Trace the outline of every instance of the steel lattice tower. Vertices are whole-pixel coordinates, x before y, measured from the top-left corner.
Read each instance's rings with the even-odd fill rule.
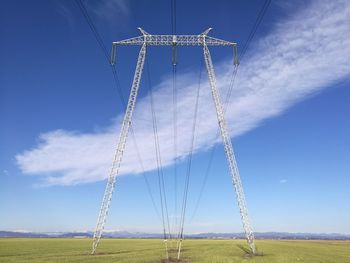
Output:
[[[96,227],[93,238],[92,254],[95,253],[103,232],[116,182],[116,177],[118,174],[126,144],[126,141],[131,124],[132,116],[135,106],[138,90],[146,56],[147,46],[203,46],[205,64],[209,78],[209,82],[216,110],[218,123],[220,130],[231,177],[236,194],[237,201],[247,241],[252,254],[256,254],[256,248],[254,242],[254,235],[249,218],[243,189],[229,133],[227,123],[225,119],[224,112],[216,82],[215,72],[208,46],[229,46],[233,47],[234,53],[234,63],[238,66],[237,53],[237,44],[235,43],[207,36],[211,28],[198,35],[152,35],[140,28],[142,36],[132,38],[112,43],[111,65],[115,63],[116,47],[120,45],[137,45],[141,46],[138,58],[127,107],[124,117],[120,134],[108,180],[101,206]]]

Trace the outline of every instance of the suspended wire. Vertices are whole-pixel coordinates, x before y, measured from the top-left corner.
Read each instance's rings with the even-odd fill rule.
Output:
[[[187,202],[187,197],[189,181],[189,177],[191,168],[193,147],[195,130],[195,124],[197,116],[198,104],[198,98],[197,96],[196,105],[196,110],[190,154],[188,157],[188,166],[186,176],[186,180],[182,210],[181,221],[181,229],[180,236],[183,237],[183,228]],[[110,62],[109,58],[109,54],[105,45],[101,37],[93,23],[82,1],[80,0],[75,0],[96,39],[108,62]],[[240,62],[245,55],[250,43],[252,40],[272,0],[266,0],[258,15],[258,17],[247,39],[243,48],[239,54]],[[150,189],[149,183],[144,173],[144,168],[138,148],[133,130],[131,125],[130,129],[135,146],[142,171],[152,203],[157,214],[159,216],[152,193]],[[205,187],[211,165],[217,144],[213,148],[209,160],[205,175],[205,177],[197,203],[195,211],[196,212]],[[111,67],[114,79],[120,99],[125,108],[126,104],[120,88],[120,84],[116,70],[115,65],[111,65]],[[232,93],[232,89],[234,85],[234,81],[237,75],[238,67],[235,67],[232,75],[231,82],[226,98],[224,108],[225,113]],[[172,31],[174,35],[176,31],[176,0],[172,0],[171,8],[172,18]],[[174,81],[174,88],[176,85],[176,67],[174,66],[175,70],[173,70],[175,76]],[[164,188],[164,177],[162,182],[163,190]],[[170,229],[169,224],[169,218],[168,221],[168,229]]]
[[[123,107],[126,108],[126,104],[127,105],[120,87],[121,87],[119,79],[117,74],[115,65],[110,65],[110,56],[108,51],[103,41],[101,36],[95,26],[90,16],[87,11],[85,6],[82,0],[75,0],[75,1],[79,8],[95,38],[101,49],[106,59],[111,67],[113,78],[117,91],[119,97]],[[158,210],[151,189],[149,181],[146,175],[145,176],[145,171],[143,163],[137,143],[135,134],[131,123],[130,126],[130,132],[132,136],[132,140],[136,150],[137,156],[142,172],[143,177],[146,184],[147,190],[151,200],[153,207],[158,218],[160,219],[159,211]]]
[[[173,88],[173,110],[174,134],[173,138],[174,146],[174,197],[175,214],[174,219],[174,229],[176,229],[177,225],[177,202],[178,196],[177,198],[178,184],[177,172],[178,174],[177,167],[177,137],[178,139],[177,130],[177,93],[176,82],[177,84],[176,77],[176,65],[173,65],[173,75],[172,79],[173,83],[172,82]]]
[[[176,33],[177,22],[176,19],[176,0],[171,0],[171,20],[172,34],[175,35]]]
[[[240,63],[241,63],[247,51],[249,46],[255,35],[271,3],[271,0],[265,0],[265,1],[259,12],[254,24],[246,41],[238,56]],[[191,220],[193,220],[196,214],[199,207],[208,178],[212,164],[213,160],[218,144],[215,144],[212,149],[210,153],[208,164],[205,171],[204,179],[201,186],[200,191]],[[224,114],[226,113],[232,93],[238,71],[238,65],[235,65],[232,72],[228,91],[225,99],[224,108]],[[219,127],[215,138],[219,138],[220,134]]]
[[[80,10],[87,22],[90,29],[94,35],[95,38],[104,54],[107,60],[109,61],[109,53],[103,41],[101,36],[97,30],[91,18],[88,13],[84,4],[82,1],[83,0],[77,0],[75,1],[80,9]]]
[[[271,0],[265,0],[264,4],[263,5],[258,14],[258,16],[245,43],[243,48],[240,53],[239,56],[241,62],[246,53],[250,44],[254,37],[256,32],[264,17],[271,3]]]
[[[184,191],[182,205],[181,214],[181,218],[178,236],[178,238],[180,241],[178,248],[178,259],[179,259],[181,251],[181,243],[184,237],[183,235],[184,229],[184,225],[186,213],[187,204],[188,198],[188,194],[190,178],[192,165],[192,159],[195,140],[196,130],[197,121],[199,98],[201,83],[202,69],[202,65],[203,63],[201,59],[200,67],[198,85],[196,95],[195,107],[194,112],[194,118],[192,128],[192,137],[191,137],[189,153],[187,160],[187,167],[186,174]]]
[[[202,182],[199,195],[195,204],[195,207],[192,215],[190,221],[194,221],[193,220],[196,214],[200,204],[208,178],[215,154],[218,144],[215,144],[210,152],[210,155],[207,164],[206,170],[205,170],[203,182]],[[225,99],[223,112],[226,113],[227,108],[228,104],[231,94],[232,89],[229,89],[229,90]],[[234,65],[233,71],[230,82],[230,87],[232,82],[233,84],[236,77],[238,69],[238,65]],[[216,139],[215,141],[219,138],[220,134],[220,130],[218,129],[215,137]]]
[[[178,187],[177,155],[177,98],[177,61],[177,51],[176,46],[172,46],[172,78],[173,100],[173,125],[174,133],[173,137],[174,147],[174,219],[173,217],[174,225],[174,232],[173,237],[177,236],[175,234],[177,227],[177,206],[178,206],[177,202],[178,196],[177,198]],[[176,35],[176,0],[171,0],[171,29],[172,35]]]
[[[157,171],[158,179],[159,193],[161,205],[161,212],[162,216],[163,228],[164,240],[168,239],[167,238],[166,227],[164,215],[163,194],[161,179],[161,165],[159,155],[158,139],[157,130],[156,118],[154,110],[153,94],[152,87],[150,84],[149,75],[148,73],[148,78],[150,94],[151,108],[152,122],[154,137],[155,149],[156,155]],[[147,68],[148,68],[148,63],[146,64]]]
[[[152,118],[152,122],[154,138],[155,147],[156,155],[157,170],[158,180],[159,193],[160,197],[161,207],[163,226],[163,232],[165,244],[166,253],[167,259],[169,257],[167,242],[168,237],[171,239],[171,233],[167,202],[166,191],[165,186],[163,168],[159,140],[157,121],[154,105],[153,87],[151,81],[150,73],[150,69],[148,59],[146,59],[146,67],[149,91],[150,91],[150,99]],[[168,228],[168,236],[166,232],[166,224]]]

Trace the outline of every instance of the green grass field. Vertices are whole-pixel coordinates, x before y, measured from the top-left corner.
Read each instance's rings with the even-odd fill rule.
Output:
[[[164,262],[164,249],[162,240],[152,239],[103,239],[100,244],[97,254],[93,256],[89,255],[91,244],[91,239],[56,239],[4,238],[0,240],[0,262],[75,262]],[[251,258],[246,255],[240,246],[246,246],[245,241],[241,240],[185,240],[183,244],[183,262],[262,262],[271,263],[276,262],[280,263],[289,262],[323,262],[327,263],[338,262],[350,263],[350,242],[334,241],[287,241],[265,240],[257,240],[256,243],[258,248],[264,255]]]

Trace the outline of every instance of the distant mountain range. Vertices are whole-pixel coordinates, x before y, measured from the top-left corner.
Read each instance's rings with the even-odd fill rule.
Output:
[[[259,232],[255,234],[256,239],[286,239],[309,240],[350,240],[350,234],[338,234],[336,233],[329,234],[301,233],[273,232],[265,232],[259,233]],[[33,232],[11,231],[0,231],[0,238],[18,238],[22,237],[33,238],[92,238],[93,232],[89,231],[85,232]],[[113,232],[105,232],[103,236],[106,238],[162,238],[162,234],[154,233],[133,232],[121,231],[115,231]],[[204,238],[213,239],[240,239],[244,238],[244,233],[200,233],[198,234],[187,234],[185,238],[206,239]]]

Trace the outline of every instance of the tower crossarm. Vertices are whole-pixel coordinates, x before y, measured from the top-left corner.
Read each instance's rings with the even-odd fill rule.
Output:
[[[145,43],[150,46],[150,45],[159,46],[171,46],[175,45],[180,46],[203,46],[205,42],[206,46],[236,46],[236,42],[231,42],[215,38],[201,34],[199,35],[148,35],[136,37],[120,41],[114,42],[113,41],[113,45],[142,45]]]
[[[233,47],[234,55],[235,59],[233,63],[238,64],[237,49],[237,43],[224,40],[208,36],[208,34],[213,28],[209,28],[201,34],[195,35],[153,35],[148,33],[141,28],[138,28],[142,34],[141,36],[131,38],[119,41],[112,42],[112,48],[110,64],[115,64],[116,48],[118,46],[133,46],[142,46],[144,43],[148,46],[171,46],[174,48],[177,46],[228,46]]]

